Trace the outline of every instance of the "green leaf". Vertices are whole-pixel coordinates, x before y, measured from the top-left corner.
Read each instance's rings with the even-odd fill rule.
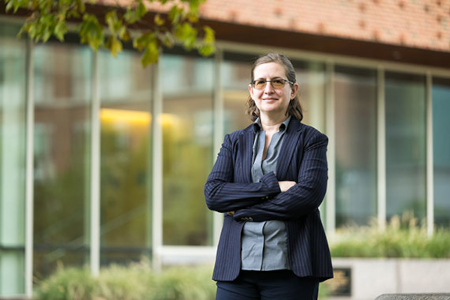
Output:
[[[64,41],[64,36],[68,31],[67,24],[65,20],[60,20],[56,25],[54,31],[55,36],[62,42]]]
[[[74,10],[70,10],[69,12],[68,10],[67,17],[68,18],[80,18],[80,13],[78,11]]]
[[[182,12],[183,12],[181,8],[180,8],[176,5],[174,5],[170,10],[168,14],[169,19],[172,23],[173,24],[178,24],[180,19],[182,16]]]
[[[155,24],[158,26],[163,26],[165,22],[160,16],[161,15],[157,14],[154,19]]]
[[[203,42],[206,43],[211,44],[215,43],[215,34],[214,30],[210,27],[208,26],[204,26],[203,29],[205,33],[205,34]]]
[[[139,18],[140,19],[146,14],[147,10],[147,9],[143,3],[142,0],[137,1],[139,2],[136,9],[136,14]]]
[[[32,25],[33,24],[30,24],[27,20],[21,28],[17,35],[18,38],[22,38],[21,37],[23,33],[23,32],[27,32],[27,33],[29,32]]]
[[[195,46],[197,35],[197,29],[193,28],[191,24],[185,22],[176,26],[175,32],[174,34],[176,38],[183,42],[183,46],[188,50],[193,49]]]
[[[212,55],[215,51],[215,47],[212,45],[205,45],[201,47],[200,46],[199,53],[203,56],[207,56]]]
[[[123,40],[124,42],[128,42],[131,38],[131,37],[130,33],[125,25],[124,26],[123,24],[118,33],[119,38]]]
[[[122,51],[122,43],[114,36],[110,36],[107,40],[105,44],[105,47],[110,50],[110,53],[115,57],[116,57],[118,53]]]
[[[84,13],[85,11],[85,4],[83,0],[76,0],[76,3],[77,9],[80,13]],[[96,2],[94,1],[90,1],[93,2],[95,2],[91,4],[94,4]]]
[[[5,9],[6,11],[7,12],[8,12],[12,9],[14,5],[14,1],[12,0],[6,0],[6,4],[7,4]]]
[[[105,21],[108,26],[109,30],[111,33],[112,34],[117,35],[119,31],[122,26],[122,21],[118,19],[117,14],[115,10],[108,12],[105,17]]]
[[[153,32],[148,32],[143,34],[137,38],[133,40],[133,47],[139,50],[140,51],[147,47],[147,45],[151,43],[156,42],[156,34]]]
[[[79,36],[80,34],[81,43],[88,43],[93,50],[98,50],[99,46],[102,45],[104,41],[103,28],[99,23],[97,18],[94,15],[84,14],[82,23],[78,27]]]
[[[141,58],[141,62],[144,67],[150,64],[155,63],[158,61],[159,53],[158,44],[156,40],[151,41],[153,42],[148,43],[143,54]]]
[[[199,10],[199,8],[201,1],[199,0],[189,0],[189,3],[190,11],[194,13],[198,14]]]

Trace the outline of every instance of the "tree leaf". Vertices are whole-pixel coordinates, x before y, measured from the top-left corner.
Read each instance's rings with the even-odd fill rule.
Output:
[[[109,30],[110,30],[111,34],[117,35],[119,31],[122,26],[122,21],[118,19],[117,14],[115,10],[112,10],[107,13],[105,17],[105,21],[108,26]]]
[[[133,40],[133,47],[141,51],[145,48],[150,44],[156,42],[157,44],[156,38],[156,34],[153,32],[149,32],[143,34],[137,38]]]
[[[114,36],[110,36],[107,40],[105,44],[105,47],[109,49],[111,54],[115,57],[116,57],[118,53],[122,51],[122,43]]]
[[[156,40],[152,41],[153,42],[148,43],[143,54],[141,58],[141,62],[144,67],[150,64],[155,63],[158,61],[159,53],[158,44]]]
[[[156,2],[163,5],[169,4],[167,19],[158,14],[154,17],[154,21],[150,28],[133,39],[133,47],[142,52],[142,62],[144,66],[157,61],[161,46],[172,47],[178,41],[187,50],[196,48],[203,55],[209,55],[214,52],[214,31],[210,28],[197,26],[200,6],[205,0],[131,0],[127,2],[129,5],[124,15],[118,12],[118,8],[114,6],[109,6],[104,18],[105,26],[99,22],[99,16],[86,12],[86,3],[98,3],[94,0],[3,0],[6,4],[6,10],[16,12],[21,8],[29,10],[31,14],[24,22],[17,36],[20,37],[25,31],[31,39],[37,42],[47,42],[52,35],[63,42],[68,29],[67,20],[78,23],[75,29],[79,36],[81,43],[86,43],[95,51],[101,46],[105,46],[115,57],[123,48],[123,42],[131,41],[130,25],[140,21],[148,12],[146,4]],[[110,36],[105,40],[105,31],[109,32]]]
[[[178,24],[180,19],[181,19],[182,15],[182,9],[181,9],[176,5],[174,5],[170,10],[168,14],[169,20],[171,20],[172,24]]]
[[[12,0],[6,0],[6,4],[7,4],[5,9],[6,11],[7,12],[8,12],[12,9],[14,5],[14,1]]]
[[[140,19],[147,13],[147,9],[145,5],[143,4],[142,0],[138,0],[139,3],[138,4],[136,10],[136,14],[139,18]]]
[[[190,50],[194,48],[196,43],[197,34],[197,30],[190,24],[186,22],[176,26],[175,32],[174,34],[176,38],[182,42],[184,47],[188,50]]]
[[[67,24],[65,20],[61,20],[60,22],[59,20],[55,27],[54,32],[55,36],[62,42],[64,41],[64,36],[68,31]]]
[[[81,39],[81,43],[88,43],[91,48],[96,51],[100,45],[103,45],[104,41],[103,27],[99,23],[97,18],[93,15],[88,14],[84,14],[82,22],[79,27],[79,34]]]
[[[205,33],[204,39],[204,43],[213,44],[215,43],[215,34],[214,30],[210,27],[208,26],[204,26],[203,29]]]
[[[77,9],[80,13],[84,13],[85,11],[85,4],[83,0],[75,0],[76,2]],[[93,2],[94,2],[95,1],[90,1]],[[95,3],[91,3],[93,4]]]
[[[165,22],[160,16],[161,15],[157,14],[154,19],[155,24],[158,26],[163,26]]]
[[[123,24],[118,33],[119,38],[123,40],[124,42],[128,42],[131,38],[130,32],[129,31],[125,25],[124,26]]]

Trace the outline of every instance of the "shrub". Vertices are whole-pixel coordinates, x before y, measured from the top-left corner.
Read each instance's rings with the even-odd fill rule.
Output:
[[[168,268],[159,273],[154,273],[147,261],[140,262],[142,263],[125,266],[112,265],[101,270],[97,278],[93,277],[88,268],[66,268],[60,267],[53,275],[37,284],[34,295],[34,300],[159,300],[203,300],[214,299],[215,293],[215,285],[211,278],[212,268],[208,266],[194,267],[178,267]]]
[[[81,268],[77,269],[73,268],[67,269],[60,267],[53,276],[40,283],[38,288],[35,292],[35,299],[46,300],[61,300],[65,299],[78,300],[90,300],[95,289],[96,283],[96,279],[91,276],[90,271],[86,268]]]
[[[330,249],[333,257],[374,257],[397,258],[450,258],[450,230],[439,227],[430,238],[427,234],[425,223],[419,224],[418,220],[410,214],[405,214],[401,217],[395,216],[391,220],[387,225],[385,230],[380,230],[373,221],[370,226],[362,227],[351,226],[339,229],[330,241]]]
[[[170,300],[206,300],[215,298],[215,285],[211,278],[211,268],[197,268],[195,273],[192,267],[178,267],[167,270],[156,279],[156,285],[158,288],[153,295],[155,296],[151,299],[157,300],[161,299]]]

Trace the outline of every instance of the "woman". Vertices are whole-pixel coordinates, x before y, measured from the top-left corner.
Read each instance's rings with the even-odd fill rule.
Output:
[[[217,283],[217,299],[309,299],[317,299],[319,282],[333,277],[330,253],[318,210],[326,191],[327,179],[326,149],[328,138],[315,129],[301,123],[303,117],[298,95],[299,88],[292,63],[283,55],[271,53],[257,59],[252,67],[247,112],[254,123],[246,128],[226,135],[217,159],[205,185],[205,198],[209,209],[224,213],[224,222],[218,248],[213,278]]]

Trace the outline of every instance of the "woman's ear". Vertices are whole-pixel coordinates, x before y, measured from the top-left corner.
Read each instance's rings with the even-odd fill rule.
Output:
[[[296,96],[298,92],[299,88],[299,87],[298,83],[294,83],[292,86],[291,91],[291,99],[294,99]]]

